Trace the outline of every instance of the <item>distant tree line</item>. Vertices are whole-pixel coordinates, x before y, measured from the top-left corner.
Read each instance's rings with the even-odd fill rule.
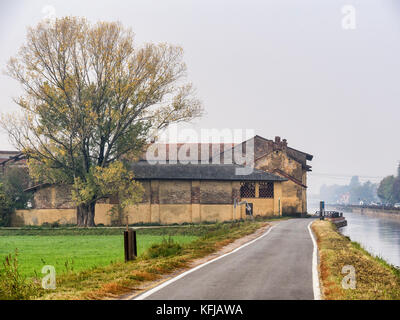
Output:
[[[378,195],[382,202],[390,204],[399,203],[400,203],[400,163],[399,163],[397,172],[397,176],[392,175],[390,176],[385,177],[380,183],[377,191]]]
[[[365,203],[369,203],[377,201],[377,191],[378,185],[370,182],[361,183],[358,176],[353,176],[349,184],[347,185],[323,185],[320,190],[320,198],[329,203],[336,203],[357,204],[361,201]]]

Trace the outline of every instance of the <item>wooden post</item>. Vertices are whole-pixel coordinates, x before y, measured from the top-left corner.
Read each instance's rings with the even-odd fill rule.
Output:
[[[128,231],[124,231],[124,252],[125,262],[129,261],[129,239],[128,234],[129,236],[129,231],[127,230]]]
[[[133,253],[135,259],[137,256],[137,244],[136,231],[134,230],[132,230],[133,237],[133,241],[132,246],[133,244]]]
[[[137,256],[137,246],[136,235],[136,231],[128,228],[128,230],[124,232],[124,244],[125,262],[134,260]]]

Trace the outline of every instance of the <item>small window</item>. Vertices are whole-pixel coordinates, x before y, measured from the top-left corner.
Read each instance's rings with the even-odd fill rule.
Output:
[[[274,196],[274,186],[273,182],[260,182],[259,185],[259,198],[273,198]]]
[[[241,185],[240,192],[241,198],[254,198],[255,196],[255,183],[253,182],[242,182]]]

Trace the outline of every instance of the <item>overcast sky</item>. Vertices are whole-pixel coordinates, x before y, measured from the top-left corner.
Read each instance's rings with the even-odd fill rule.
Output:
[[[287,139],[290,146],[314,155],[313,172],[309,177],[310,193],[318,193],[321,183],[347,183],[353,174],[376,181],[381,177],[395,173],[400,156],[399,138],[400,102],[400,0],[377,0],[343,1],[335,0],[215,1],[162,0],[124,1],[120,0],[106,1],[0,0],[0,64],[2,71],[10,56],[14,55],[24,40],[27,26],[34,25],[53,11],[59,17],[67,15],[84,16],[94,22],[98,20],[120,21],[134,30],[139,45],[145,42],[167,42],[184,47],[189,79],[194,83],[207,114],[193,124],[196,129],[205,128],[254,129],[255,133],[270,139],[277,135]],[[19,84],[4,75],[0,75],[0,112],[13,112],[18,108],[11,100],[20,93]],[[342,7],[349,4],[355,8],[355,29],[342,29]],[[0,150],[13,149],[5,133],[0,132]]]

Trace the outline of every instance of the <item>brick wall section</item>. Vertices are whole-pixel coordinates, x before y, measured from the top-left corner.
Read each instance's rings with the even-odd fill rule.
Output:
[[[151,204],[159,204],[159,185],[158,181],[151,181],[150,184],[150,200]]]
[[[233,204],[235,199],[239,201],[240,199],[240,182],[232,182],[232,202]]]
[[[52,208],[52,202],[50,188],[43,188],[37,190],[34,195],[34,204],[35,208],[39,209],[43,209]]]
[[[230,181],[226,182],[212,181],[202,181],[200,191],[200,204],[232,204],[232,185]]]
[[[66,185],[61,185],[63,186],[58,186],[42,188],[37,190],[34,195],[34,204],[35,208],[40,209],[70,209],[76,207],[72,200],[71,194],[71,190],[70,186]]]
[[[54,197],[55,195],[54,201],[55,207],[58,209],[64,209],[75,208],[75,204],[73,203],[71,194],[71,190],[70,186],[66,185],[61,185],[63,186],[58,186],[55,188],[55,192]]]
[[[141,184],[144,190],[144,192],[141,203],[146,203],[150,202],[151,197],[150,190],[151,190],[150,186],[150,182],[148,181],[142,181]]]
[[[200,182],[198,181],[194,181],[192,182],[191,193],[191,203],[195,204],[199,204],[200,202]]]
[[[191,181],[160,181],[159,192],[159,198],[160,204],[191,204]]]

